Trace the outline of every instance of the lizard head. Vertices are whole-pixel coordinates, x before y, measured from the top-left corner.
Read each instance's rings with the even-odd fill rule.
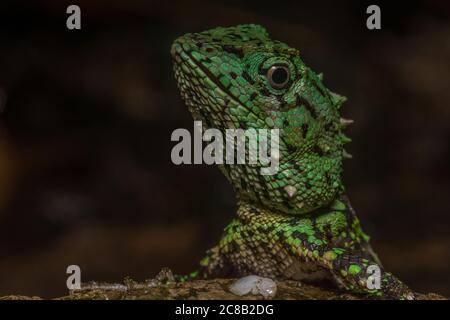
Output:
[[[241,25],[233,27],[214,29],[200,33],[186,34],[175,41],[171,49],[174,65],[175,76],[182,96],[195,120],[201,120],[206,127],[218,129],[224,133],[226,129],[279,129],[279,171],[273,175],[262,175],[256,166],[247,164],[219,165],[220,169],[231,182],[239,198],[266,206],[272,209],[290,214],[303,214],[328,204],[343,190],[342,179],[342,160],[346,154],[342,146],[348,139],[341,133],[347,121],[340,118],[339,109],[345,98],[333,93],[323,85],[321,77],[304,64],[298,51],[281,42],[270,39],[265,29],[257,25]]]

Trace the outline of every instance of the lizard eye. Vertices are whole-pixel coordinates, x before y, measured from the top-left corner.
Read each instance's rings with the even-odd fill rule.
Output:
[[[290,77],[290,71],[288,67],[287,66],[279,65],[273,65],[268,69],[267,74],[267,78],[271,86],[276,89],[280,89],[285,88],[288,83],[289,83]]]

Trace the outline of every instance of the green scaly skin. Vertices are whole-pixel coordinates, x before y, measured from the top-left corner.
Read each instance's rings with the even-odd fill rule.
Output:
[[[397,299],[414,299],[414,293],[393,275],[384,271],[369,244],[369,237],[362,231],[358,220],[345,194],[342,179],[342,163],[347,154],[342,146],[350,140],[341,132],[350,121],[340,118],[339,108],[346,99],[328,90],[322,82],[322,76],[315,73],[302,61],[299,51],[271,38],[263,27],[256,25],[240,25],[235,27],[217,28],[200,33],[186,34],[175,41],[171,50],[174,63],[174,72],[182,96],[194,119],[202,121],[205,127],[220,129],[224,135],[226,129],[280,129],[279,171],[274,175],[261,175],[260,166],[247,164],[218,165],[222,172],[233,185],[238,201],[237,217],[225,229],[225,233],[219,244],[210,250],[200,264],[201,268],[187,278],[205,278],[231,276],[243,276],[252,274],[279,279],[295,279],[305,281],[331,279],[340,287],[354,293],[360,293],[375,297]],[[366,271],[369,265],[379,265],[381,270],[381,289],[368,289],[367,284],[369,275]],[[273,66],[283,66],[290,79],[281,86],[274,85],[268,70]]]

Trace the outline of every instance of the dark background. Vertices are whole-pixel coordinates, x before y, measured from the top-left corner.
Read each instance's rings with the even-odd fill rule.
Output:
[[[247,2],[229,1],[106,1],[0,1],[0,190],[0,295],[21,294],[49,297],[67,294],[65,268],[73,263],[82,267],[82,280],[121,281],[126,275],[140,281],[153,276],[165,265],[177,273],[186,273],[195,269],[204,252],[218,240],[222,229],[235,213],[233,190],[215,167],[203,165],[175,166],[170,161],[171,132],[180,126],[192,130],[193,123],[179,96],[172,73],[169,51],[171,43],[177,36],[214,27],[256,22],[266,26],[273,37],[300,49],[307,64],[317,71],[324,72],[326,86],[350,99],[343,108],[343,115],[356,121],[348,131],[354,142],[347,147],[355,158],[345,163],[345,180],[350,197],[385,266],[416,290],[450,295],[449,175],[450,97],[450,8],[447,1],[404,1],[395,6],[382,3],[382,30],[370,31],[365,28],[367,3],[342,1]],[[66,6],[78,3],[82,12],[82,31],[66,30]]]

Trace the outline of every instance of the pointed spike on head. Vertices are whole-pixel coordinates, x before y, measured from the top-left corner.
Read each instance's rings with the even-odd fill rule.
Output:
[[[320,81],[323,81],[324,77],[323,73],[320,73],[317,75]]]
[[[344,159],[352,159],[353,157],[352,155],[345,150],[343,150],[343,154],[342,154]]]
[[[350,119],[340,118],[340,124],[342,128],[346,128],[349,125],[354,123],[354,120]]]
[[[343,144],[346,144],[352,142],[352,139],[347,136],[346,135],[341,133],[339,136],[340,139]]]
[[[331,98],[334,105],[338,108],[340,108],[347,100],[347,98],[331,91],[329,91],[330,95]]]

